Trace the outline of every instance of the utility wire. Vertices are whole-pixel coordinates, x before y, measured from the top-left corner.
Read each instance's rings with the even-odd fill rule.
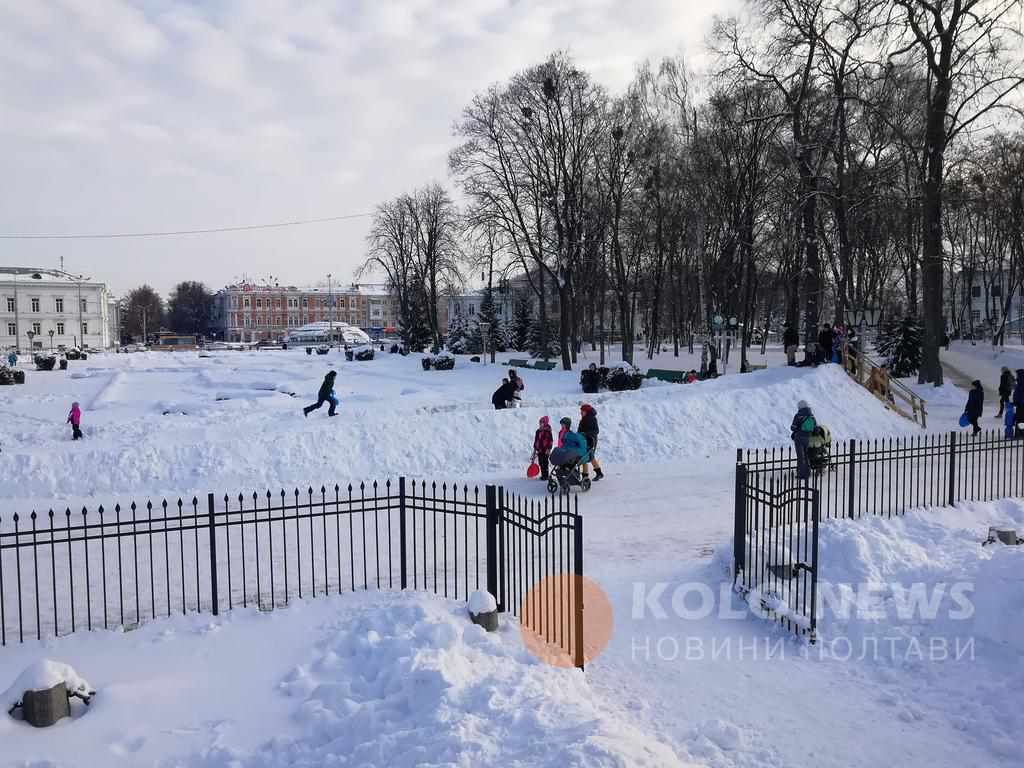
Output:
[[[1,240],[51,240],[149,238],[245,231],[288,227],[369,217],[373,213],[359,213],[330,217],[261,224],[188,230],[118,233],[72,234],[0,234]]]

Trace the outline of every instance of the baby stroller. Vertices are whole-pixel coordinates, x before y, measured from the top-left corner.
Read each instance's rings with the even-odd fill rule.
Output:
[[[551,469],[547,486],[549,493],[555,494],[560,491],[564,494],[568,494],[573,486],[578,486],[583,492],[590,491],[591,481],[589,477],[580,475],[580,467],[588,461],[589,455],[580,456],[577,451],[569,448],[555,448],[550,455],[550,461]]]
[[[812,470],[816,473],[820,473],[829,468],[830,464],[831,434],[826,426],[818,424],[808,438],[807,453],[808,461]]]

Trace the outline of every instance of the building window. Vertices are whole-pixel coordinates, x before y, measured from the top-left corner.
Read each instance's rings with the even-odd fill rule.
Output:
[[[250,305],[250,298],[245,296],[244,301],[244,307],[249,309]]]
[[[8,323],[7,325],[8,335],[13,336],[17,336],[17,328],[15,323]]]
[[[307,297],[303,297],[302,301],[302,305],[304,308],[308,307],[308,299]]]
[[[262,307],[262,299],[258,298],[257,297],[255,304],[255,305],[257,309],[261,309]]]
[[[244,327],[248,328],[251,327],[251,319],[249,316],[245,316],[244,319]]]
[[[81,299],[80,300],[80,308],[81,312],[86,312],[87,310],[87,300],[83,298]]]
[[[990,295],[994,298],[1001,297],[1001,285],[996,284],[990,287]]]
[[[971,286],[971,294],[972,298],[980,298],[982,294],[981,291],[982,291],[981,286]]]
[[[973,310],[971,314],[972,318],[975,322],[979,322],[981,319],[981,311],[979,310]]]
[[[37,322],[32,322],[32,330],[34,334],[39,335],[41,334],[41,323]]]
[[[64,322],[56,322],[56,335],[63,336],[65,332],[65,327]]]
[[[31,298],[31,311],[35,313],[40,312],[40,298]]]
[[[7,306],[7,311],[12,313],[16,311],[16,306],[14,298],[7,298],[6,302]]]
[[[64,301],[62,297],[55,297],[55,311],[58,313],[64,313]]]
[[[81,327],[81,332],[83,337],[89,333],[88,328],[88,323],[86,322],[82,322]]]

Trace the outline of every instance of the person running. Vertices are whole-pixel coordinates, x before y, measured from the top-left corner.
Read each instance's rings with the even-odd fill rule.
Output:
[[[539,419],[539,426],[535,433],[533,448],[533,458],[538,462],[541,472],[540,476],[542,480],[547,480],[549,475],[549,455],[553,446],[553,436],[548,417],[544,416]]]
[[[326,402],[330,403],[328,415],[332,417],[336,415],[336,409],[338,402],[334,390],[336,371],[330,370],[326,375],[318,391],[318,399],[316,403],[308,406],[303,409],[304,416],[308,417],[309,413],[320,408]]]
[[[788,322],[784,323],[783,344],[788,366],[796,366],[796,357],[799,347],[799,332]]]
[[[1007,366],[1002,366],[998,389],[999,399],[999,410],[996,416],[997,419],[1002,418],[1006,407],[1010,403],[1010,399],[1013,391],[1014,385],[1013,375]]]
[[[66,423],[72,424],[72,440],[78,440],[82,438],[83,434],[80,428],[81,416],[79,403],[77,401],[72,403],[71,409],[68,415]]]
[[[578,425],[578,430],[585,438],[590,459],[589,464],[593,464],[595,471],[594,482],[601,480],[604,476],[601,466],[595,455],[598,441],[599,429],[596,409],[584,402],[581,406],[581,415]],[[581,471],[584,478],[588,473],[588,464],[584,464]]]
[[[516,385],[508,379],[504,379],[502,385],[492,394],[492,404],[496,410],[502,410],[509,407],[509,403],[515,399],[517,390]]]
[[[983,413],[984,399],[984,391],[981,383],[978,379],[972,382],[972,388],[969,393],[965,411],[968,421],[973,428],[972,436],[976,436],[982,431],[978,423]]]
[[[807,452],[809,440],[817,425],[816,420],[808,403],[801,399],[798,403],[798,410],[792,422],[791,429],[791,439],[793,440],[797,458],[797,479],[806,481],[810,476],[810,465]]]

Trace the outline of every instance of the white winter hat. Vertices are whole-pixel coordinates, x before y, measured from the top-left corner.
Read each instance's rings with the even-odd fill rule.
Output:
[[[797,406],[798,406],[798,410],[806,409],[810,409],[810,407],[806,400],[799,400]]]

